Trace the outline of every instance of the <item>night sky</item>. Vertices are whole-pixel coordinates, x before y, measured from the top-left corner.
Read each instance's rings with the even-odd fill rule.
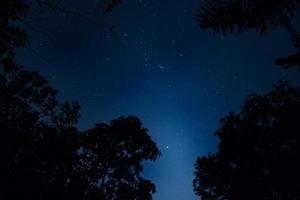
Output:
[[[294,50],[287,34],[283,29],[264,36],[259,36],[254,32],[248,32],[244,34],[227,36],[214,35],[209,31],[200,30],[195,20],[195,14],[202,0],[129,0],[125,0],[104,21],[115,27],[114,31],[105,31],[86,21],[72,20],[71,16],[33,8],[27,20],[30,24],[27,29],[31,36],[31,43],[29,47],[18,52],[18,61],[30,69],[36,69],[49,79],[52,85],[60,91],[59,99],[64,100],[78,100],[81,105],[81,118],[78,126],[80,130],[91,128],[96,122],[107,122],[122,115],[135,115],[139,117],[161,149],[163,156],[155,163],[145,162],[144,175],[155,183],[157,190],[153,200],[192,200],[199,199],[193,193],[192,185],[194,166],[197,156],[205,155],[216,150],[218,140],[213,134],[219,125],[219,119],[231,111],[238,112],[247,94],[254,92],[262,94],[271,89],[273,84],[279,79],[292,80],[299,79],[299,72],[291,70],[282,70],[274,65],[274,58],[287,55]],[[76,9],[89,9],[94,7],[93,0],[88,1],[78,0],[64,0],[66,6]]]

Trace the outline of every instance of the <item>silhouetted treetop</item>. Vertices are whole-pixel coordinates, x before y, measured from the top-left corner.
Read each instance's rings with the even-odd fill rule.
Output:
[[[299,121],[300,111],[300,89],[292,87],[285,83],[279,83],[268,95],[260,96],[254,94],[249,96],[240,113],[236,114],[232,113],[221,120],[222,126],[216,133],[220,140],[217,152],[197,159],[194,184],[194,190],[203,200],[210,199],[230,199],[234,200],[245,199],[279,199],[292,200],[300,198],[300,186],[298,183],[300,176],[299,168],[300,158],[299,153],[300,125]]]
[[[56,96],[56,91],[49,86],[47,80],[36,72],[30,72],[19,68],[12,71],[0,71],[0,156],[2,161],[0,167],[0,194],[2,199],[13,200],[23,198],[45,200],[57,199],[61,200],[66,199],[90,199],[117,200],[121,199],[136,200],[151,200],[155,189],[155,185],[142,177],[143,161],[148,160],[154,161],[160,156],[160,152],[145,128],[137,117],[121,117],[108,124],[101,123],[86,131],[80,132],[75,127],[80,116],[80,105],[76,102],[70,102],[58,103]]]
[[[142,199],[152,199],[151,194],[155,192],[155,185],[148,180],[145,180],[141,175],[143,169],[142,162],[146,160],[156,160],[160,153],[155,143],[153,142],[148,134],[148,130],[142,127],[142,125],[138,118],[130,116],[132,117],[122,117],[112,121],[110,124],[99,124],[94,128],[83,133],[81,137],[82,145],[80,150],[81,152],[81,161],[77,167],[80,171],[81,176],[85,177],[86,181],[90,184],[100,188],[103,193],[104,199]]]
[[[22,198],[29,199],[49,200],[56,199],[76,199],[80,200],[85,199],[121,200],[125,199],[132,200],[151,200],[155,189],[155,185],[142,177],[143,161],[148,160],[154,161],[160,156],[160,152],[145,128],[137,117],[121,117],[108,124],[101,123],[86,131],[80,132],[75,127],[80,116],[80,105],[76,102],[69,102],[59,103],[56,97],[57,93],[39,73],[27,71],[19,67],[10,71],[0,70],[0,155],[1,159],[0,172],[0,194],[2,199],[13,200]]]
[[[258,32],[263,33],[278,27],[279,26],[283,26],[291,20],[294,16],[296,11],[298,11],[300,0],[205,0],[197,15],[197,17],[200,27],[204,29],[208,28],[225,33],[240,32],[246,29],[253,28],[257,30]]]
[[[0,171],[0,199],[11,200],[21,199],[42,200],[63,200],[67,199],[80,200],[151,200],[156,186],[149,180],[142,177],[143,161],[148,160],[154,161],[160,156],[160,152],[148,132],[137,117],[121,117],[108,124],[98,124],[93,128],[86,131],[78,131],[76,127],[80,116],[80,104],[75,101],[68,101],[60,103],[57,99],[57,91],[50,86],[47,80],[37,72],[25,70],[22,66],[15,63],[15,50],[20,47],[24,47],[28,41],[28,37],[25,31],[16,25],[25,17],[28,8],[24,0],[1,0],[0,5],[0,134],[0,156],[1,160]],[[44,0],[36,1],[53,9],[90,20],[81,14]],[[107,1],[107,13],[121,2],[121,1]]]
[[[300,69],[300,53],[299,42],[300,34],[292,24],[292,20],[300,7],[300,0],[205,0],[197,15],[197,19],[199,26],[203,29],[211,29],[216,32],[220,32],[224,34],[231,33],[239,33],[249,29],[254,29],[259,33],[263,33],[274,30],[279,27],[285,27],[290,34],[294,45],[297,51],[296,53],[286,57],[276,59],[276,64],[286,68],[296,66]]]

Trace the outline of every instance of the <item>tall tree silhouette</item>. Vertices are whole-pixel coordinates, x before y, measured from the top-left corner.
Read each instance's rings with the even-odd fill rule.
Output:
[[[99,124],[94,128],[81,132],[76,129],[76,125],[80,116],[80,106],[76,101],[59,103],[56,96],[58,92],[49,85],[48,81],[37,72],[27,71],[15,62],[15,50],[20,47],[24,47],[29,40],[25,30],[14,25],[26,15],[27,7],[23,0],[12,0],[10,1],[0,1],[0,121],[0,156],[1,160],[0,169],[0,199],[11,200],[20,199],[45,200],[86,199],[91,200],[95,199],[112,200],[126,199],[130,200],[151,199],[155,189],[154,184],[142,177],[143,161],[148,160],[155,161],[160,153],[155,143],[148,134],[148,130],[144,128],[137,117],[122,117],[113,121],[109,124]]]
[[[296,29],[292,25],[292,20],[299,9],[300,5],[300,0],[205,0],[197,15],[197,19],[200,27],[203,29],[211,29],[216,32],[227,33],[241,32],[248,29],[256,29],[258,33],[263,33],[274,30],[275,28],[284,27],[288,30],[292,38],[294,45],[298,52],[285,58],[278,58],[275,63],[286,68],[293,66],[297,66],[300,67],[300,53],[299,40],[300,36]]]
[[[238,200],[243,199],[249,200],[258,199],[295,200],[300,198],[299,172],[300,162],[299,148],[300,130],[299,115],[300,117],[300,88],[291,87],[286,83],[280,83],[268,94],[263,96],[251,95],[248,98],[239,114],[230,113],[229,115],[221,120],[222,126],[214,133],[219,137],[220,142],[216,153],[198,158],[195,167],[196,167],[194,183],[194,190],[203,200],[222,199]]]

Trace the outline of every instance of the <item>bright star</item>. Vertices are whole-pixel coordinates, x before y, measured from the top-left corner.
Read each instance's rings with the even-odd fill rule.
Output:
[[[158,65],[159,69],[164,70],[166,68],[162,65]]]

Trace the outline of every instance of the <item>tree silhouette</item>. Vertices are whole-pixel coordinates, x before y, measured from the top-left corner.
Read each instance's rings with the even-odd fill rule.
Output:
[[[255,29],[259,33],[263,33],[274,30],[276,28],[281,27],[285,27],[290,34],[297,52],[293,55],[283,58],[278,58],[275,63],[286,68],[293,66],[297,66],[300,67],[300,51],[299,42],[300,35],[292,25],[292,21],[299,8],[300,4],[300,0],[205,0],[197,15],[197,20],[201,29],[211,29],[216,32],[229,33],[241,32],[248,29]]]
[[[289,56],[285,58],[277,58],[276,60],[276,64],[281,66],[285,68],[289,68],[295,66],[297,66],[299,70],[300,68],[300,33],[289,23],[287,23],[285,27],[286,27],[291,36],[293,44],[297,51],[296,53]]]
[[[148,130],[144,128],[137,117],[122,117],[113,121],[109,124],[98,124],[95,128],[82,132],[77,131],[75,126],[79,117],[79,106],[77,102],[68,102],[59,104],[56,98],[56,91],[50,87],[47,81],[36,72],[29,72],[22,69],[15,69],[11,71],[1,71],[0,92],[0,131],[1,135],[0,146],[1,163],[0,168],[0,195],[1,199],[57,199],[127,199],[131,200],[152,199],[152,195],[155,191],[155,185],[148,180],[144,179],[141,175],[143,167],[142,162],[146,160],[156,160],[160,153],[157,147],[148,134]]]
[[[20,47],[24,47],[28,40],[28,36],[24,30],[20,28],[20,26],[15,25],[15,21],[16,22],[23,18],[26,14],[28,7],[23,0],[14,0],[6,1],[0,0],[0,28],[1,26],[0,33],[0,62],[3,66],[5,70],[11,69],[15,67],[14,56],[15,58],[15,48]]]
[[[109,124],[98,124],[94,128],[81,132],[76,129],[76,125],[80,116],[80,107],[78,102],[67,102],[59,103],[57,99],[57,91],[50,86],[47,80],[37,72],[28,71],[14,61],[16,48],[24,47],[28,41],[27,33],[15,24],[26,15],[27,7],[23,0],[13,0],[9,1],[0,1],[0,107],[0,156],[1,160],[0,169],[0,199],[11,200],[22,199],[43,200],[64,199],[84,200],[105,199],[114,200],[129,200],[152,199],[152,195],[155,191],[155,185],[141,176],[144,160],[156,160],[160,153],[155,143],[148,134],[148,130],[144,128],[137,117],[122,117],[114,120]]]
[[[145,160],[155,160],[160,154],[155,144],[147,134],[148,130],[142,127],[141,122],[135,117],[130,117],[126,118],[122,117],[121,118],[114,120],[109,124],[97,124],[96,127],[84,132],[81,136],[80,162],[75,166],[81,176],[85,180],[86,184],[91,186],[91,190],[87,193],[92,195],[101,191],[106,200],[115,199],[142,199],[152,199],[151,194],[155,192],[155,186],[149,181],[142,178],[141,173],[143,168],[141,163]]]
[[[294,200],[300,198],[300,186],[298,182],[300,177],[299,169],[300,165],[299,136],[300,126],[299,122],[300,110],[300,88],[291,87],[286,83],[281,82],[268,94],[263,96],[251,95],[248,98],[239,114],[230,113],[228,116],[221,120],[222,124],[221,128],[217,130],[215,134],[219,137],[220,141],[217,152],[197,159],[196,165],[195,178],[193,183],[195,192],[204,200],[209,199],[230,199],[234,200],[243,199],[275,199]]]

